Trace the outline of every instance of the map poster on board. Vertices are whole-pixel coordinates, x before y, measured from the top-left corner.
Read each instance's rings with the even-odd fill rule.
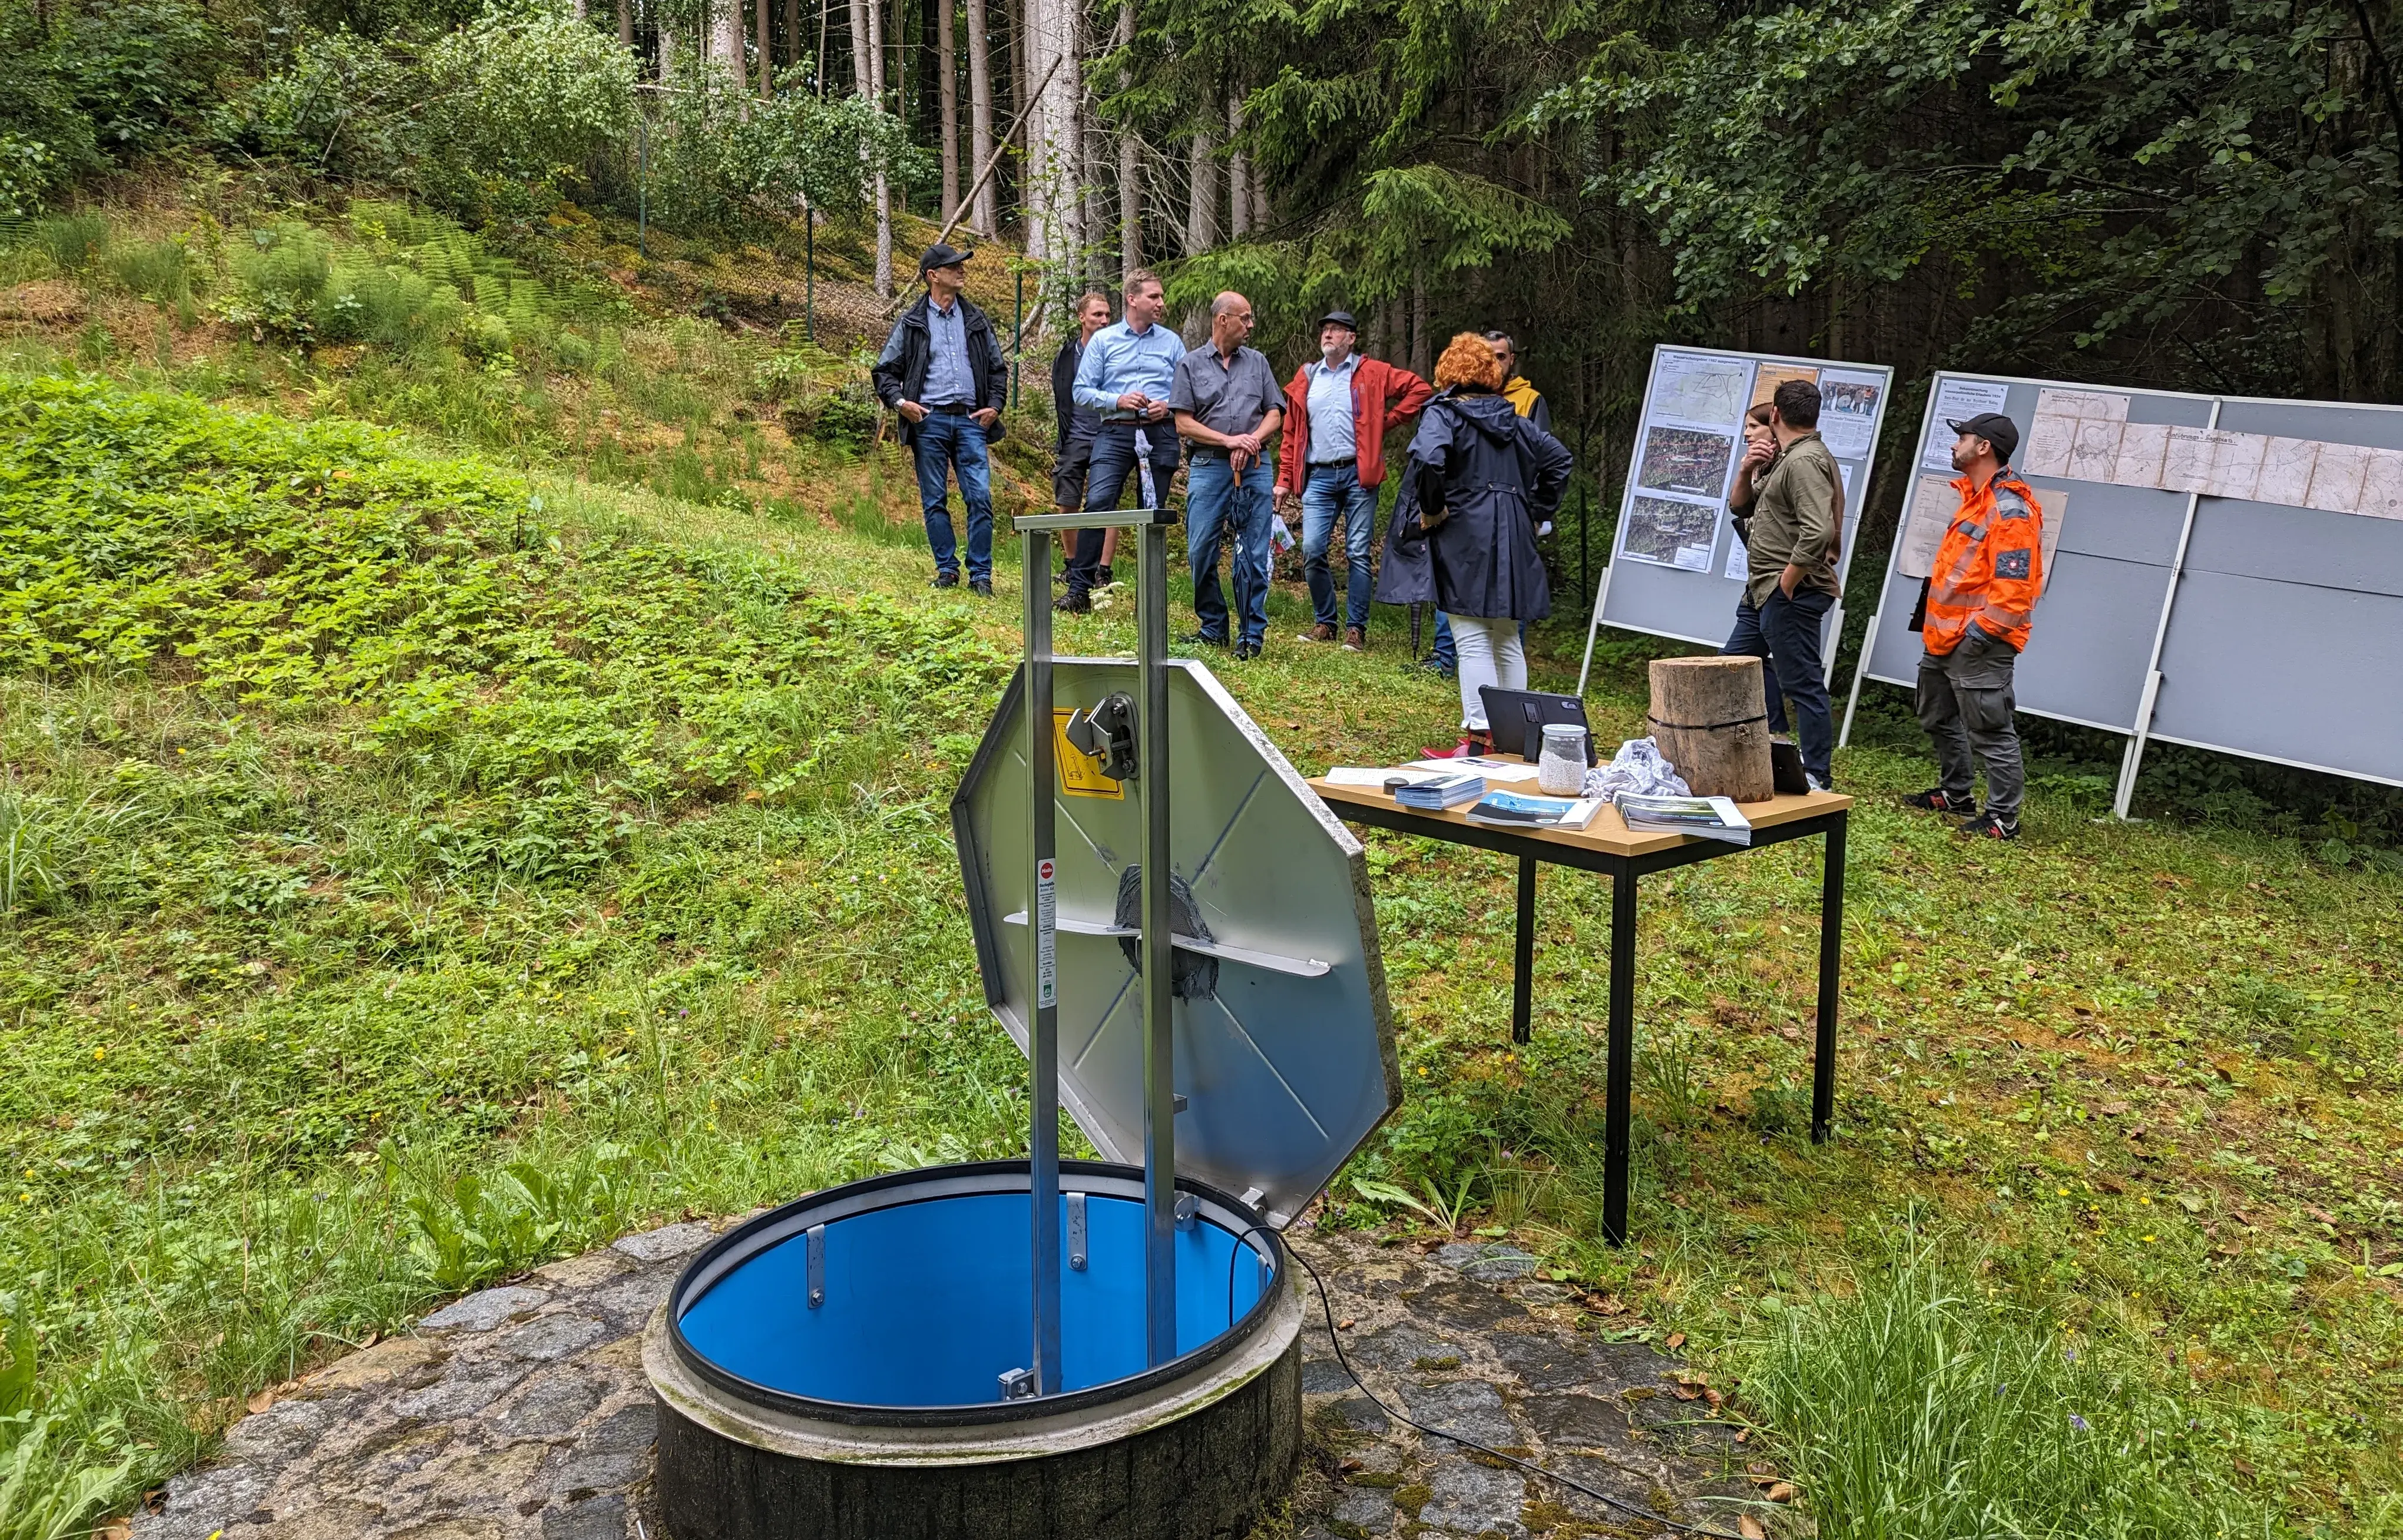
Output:
[[[1754,366],[1748,360],[1713,355],[1662,352],[1658,358],[1650,402],[1653,419],[1735,429],[1745,408],[1745,391]]]
[[[1869,454],[1883,395],[1883,381],[1879,376],[1831,369],[1823,370],[1819,382],[1821,393],[1820,434],[1829,451],[1840,460],[1866,460]]]
[[[1716,499],[1723,494],[1734,455],[1734,435],[1656,424],[1646,434],[1637,478],[1638,485],[1646,490],[1684,493]]]
[[[1936,551],[1947,528],[1961,506],[1960,494],[1946,477],[1922,476],[1915,484],[1896,545],[1896,568],[1909,578],[1924,578],[1930,575]]]
[[[1625,555],[1638,561],[1691,571],[1707,572],[1715,539],[1720,509],[1716,504],[1637,494],[1630,508],[1622,548]]]
[[[1931,471],[1952,472],[1951,449],[1956,437],[1947,425],[1952,421],[1963,421],[1984,413],[2004,411],[2007,404],[2008,385],[2001,382],[1948,378],[1941,382],[1936,396],[1927,440],[1923,451],[1923,465]]]

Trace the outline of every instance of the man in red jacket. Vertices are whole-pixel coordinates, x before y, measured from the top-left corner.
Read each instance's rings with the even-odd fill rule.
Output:
[[[1370,562],[1378,488],[1384,477],[1383,435],[1422,409],[1433,394],[1431,386],[1411,372],[1357,354],[1358,324],[1349,312],[1336,311],[1322,318],[1319,336],[1322,359],[1301,367],[1288,383],[1275,501],[1281,515],[1298,499],[1303,511],[1302,549],[1315,623],[1301,640],[1331,643],[1337,639],[1337,605],[1328,556],[1335,520],[1344,518],[1348,561],[1347,624],[1341,633],[1344,650],[1364,651],[1370,600]]]

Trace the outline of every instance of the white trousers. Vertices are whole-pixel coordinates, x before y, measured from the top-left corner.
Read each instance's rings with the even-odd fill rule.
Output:
[[[1479,688],[1489,685],[1509,689],[1524,689],[1528,676],[1517,620],[1507,617],[1475,617],[1450,615],[1458,654],[1457,677],[1463,709],[1463,727],[1470,731],[1489,728]]]

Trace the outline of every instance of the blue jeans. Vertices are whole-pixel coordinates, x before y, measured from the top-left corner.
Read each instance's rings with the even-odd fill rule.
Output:
[[[1783,729],[1789,703],[1803,768],[1823,784],[1829,783],[1834,734],[1831,705],[1824,676],[1821,627],[1835,599],[1823,591],[1804,588],[1789,598],[1774,589],[1757,611],[1740,603],[1737,627],[1723,654],[1765,656],[1764,693],[1771,728]]]
[[[1457,672],[1457,652],[1456,644],[1448,617],[1438,610],[1437,613],[1432,644],[1428,663],[1448,673]]]
[[[990,581],[992,575],[993,520],[985,430],[969,416],[932,411],[916,428],[914,460],[924,523],[938,572],[957,574],[960,562],[952,523],[948,508],[948,479],[954,470],[966,512],[968,534],[966,562],[970,580]]]
[[[1091,512],[1145,505],[1137,467],[1137,425],[1132,423],[1104,423],[1094,435],[1086,479],[1086,508]],[[1156,498],[1163,502],[1177,465],[1180,444],[1172,422],[1143,424]],[[1080,598],[1089,593],[1098,576],[1104,531],[1081,531],[1071,547],[1066,585],[1070,596]]]
[[[1332,625],[1337,621],[1336,596],[1327,557],[1336,518],[1344,518],[1348,572],[1346,623],[1364,629],[1368,618],[1371,586],[1370,555],[1376,512],[1377,493],[1360,483],[1355,464],[1309,466],[1302,496],[1303,520],[1302,547],[1306,577],[1317,623]]]
[[[1266,465],[1255,464],[1237,479],[1227,457],[1196,454],[1188,465],[1188,534],[1195,609],[1202,636],[1229,640],[1229,613],[1215,573],[1222,539],[1231,538],[1234,599],[1241,619],[1232,640],[1257,645],[1265,640],[1266,603],[1270,584],[1272,477]]]

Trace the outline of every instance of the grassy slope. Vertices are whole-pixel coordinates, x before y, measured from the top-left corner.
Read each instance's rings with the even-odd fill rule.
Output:
[[[612,801],[625,825],[579,875],[438,854],[489,759],[364,754],[381,701],[235,706],[167,672],[0,684],[0,737],[15,786],[54,807],[140,805],[125,823],[87,834],[89,882],[0,940],[9,1196],[0,1251],[50,1344],[44,1378],[84,1432],[121,1416],[147,1473],[188,1459],[230,1397],[407,1316],[438,1292],[664,1213],[734,1210],[883,1163],[1000,1150],[1014,1143],[1014,1064],[978,1005],[939,804],[996,676],[973,639],[1007,649],[1014,606],[929,596],[905,532],[901,468],[767,447],[822,503],[768,517],[560,480],[539,481],[563,590],[584,596],[563,647],[630,587],[618,553],[629,538],[820,593],[873,596],[884,627],[935,623],[943,659],[897,667],[887,701],[911,700],[912,669],[951,681],[932,726],[875,703],[856,708],[859,756],[751,802],[774,768]],[[1641,1000],[1638,1250],[1614,1254],[1596,1242],[1604,914],[1598,883],[1547,872],[1536,1044],[1507,1049],[1508,871],[1486,857],[1382,836],[1370,845],[1412,1099],[1363,1161],[1363,1172],[1456,1191],[1592,1288],[1603,1330],[1684,1331],[1736,1366],[1763,1361],[1746,1343],[1882,1269],[1913,1214],[1964,1286],[2184,1399],[2173,1470],[2369,1533],[2373,1497],[2398,1485],[2398,1204],[2397,881],[2327,868],[2243,830],[2105,826],[2039,793],[2021,848],[1962,847],[1890,804],[1926,774],[1908,730],[1876,715],[1839,773],[1867,798],[1854,828],[1840,1143],[1814,1151],[1793,1139],[1815,938],[1815,856],[1787,846],[1682,872],[1647,888]],[[1397,757],[1441,734],[1451,688],[1404,672],[1391,625],[1366,659],[1285,644],[1232,677],[1238,694],[1303,768]],[[757,585],[705,583],[617,645],[672,673],[683,628],[757,637],[784,625]],[[1641,645],[1610,649],[1592,695],[1604,739],[1639,727]],[[1111,614],[1063,625],[1063,647],[1124,650],[1131,622]],[[805,728],[849,701],[859,682],[827,676],[798,690]],[[1306,619],[1297,593],[1278,593],[1272,638]],[[538,720],[533,747],[581,728]]]

